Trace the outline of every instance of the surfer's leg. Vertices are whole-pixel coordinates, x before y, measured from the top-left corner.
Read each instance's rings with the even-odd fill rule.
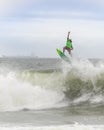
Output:
[[[65,52],[66,46],[64,46],[63,49],[63,54]]]
[[[69,48],[67,48],[67,50],[70,56],[72,56],[71,49]]]

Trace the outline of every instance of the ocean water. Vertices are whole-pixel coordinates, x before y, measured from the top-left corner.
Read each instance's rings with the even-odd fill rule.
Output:
[[[71,64],[65,62],[58,59],[54,59],[26,58],[12,58],[14,57],[8,58],[4,57],[0,59],[0,130],[104,130],[104,60],[72,59]]]

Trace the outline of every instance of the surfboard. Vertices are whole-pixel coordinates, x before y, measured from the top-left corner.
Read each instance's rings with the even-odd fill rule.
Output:
[[[70,62],[70,60],[61,50],[57,48],[56,50],[58,54],[64,61],[69,62]]]

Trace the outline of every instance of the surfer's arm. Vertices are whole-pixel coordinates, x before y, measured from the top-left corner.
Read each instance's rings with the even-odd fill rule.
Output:
[[[70,32],[68,32],[67,39],[69,39]]]

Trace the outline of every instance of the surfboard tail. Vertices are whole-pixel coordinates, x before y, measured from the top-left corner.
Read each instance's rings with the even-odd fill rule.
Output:
[[[65,61],[70,62],[69,58],[59,49],[57,48],[56,50],[59,56]]]

